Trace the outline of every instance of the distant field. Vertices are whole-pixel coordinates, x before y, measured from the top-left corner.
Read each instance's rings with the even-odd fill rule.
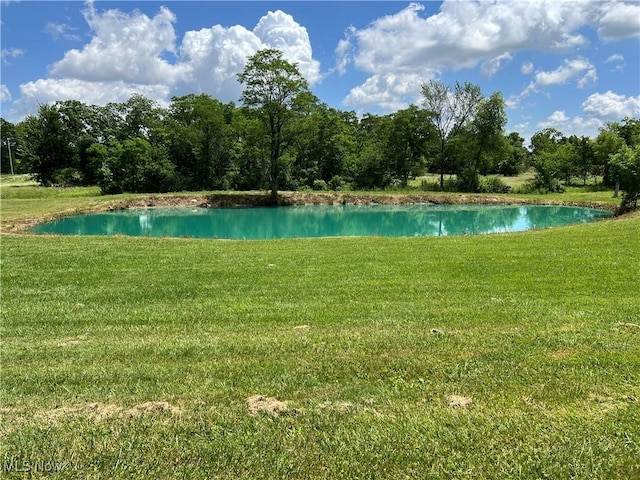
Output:
[[[14,175],[2,174],[0,177],[0,187],[15,187],[34,186],[38,186],[37,182],[33,181],[30,175],[26,174]]]
[[[50,465],[47,478],[246,478],[629,479],[640,478],[640,303],[638,297],[640,214],[597,222],[526,233],[480,236],[418,238],[365,238],[249,241],[0,235],[2,363],[0,393],[0,456],[9,479],[26,477],[16,467]],[[57,211],[78,209],[110,200],[93,194],[73,197],[3,198],[0,208],[3,224]],[[576,191],[559,198],[596,200],[612,193]]]

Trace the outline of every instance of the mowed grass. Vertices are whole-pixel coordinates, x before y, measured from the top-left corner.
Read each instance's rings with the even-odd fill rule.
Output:
[[[54,478],[414,478],[640,478],[640,217],[636,216],[526,233],[487,236],[395,239],[363,238],[260,241],[217,241],[178,239],[22,236],[1,236],[2,324],[1,451],[4,472],[19,479],[28,473],[16,471],[27,462],[32,473]],[[289,403],[286,413],[251,415],[245,399],[258,394]],[[450,407],[451,394],[471,400],[465,407]]]

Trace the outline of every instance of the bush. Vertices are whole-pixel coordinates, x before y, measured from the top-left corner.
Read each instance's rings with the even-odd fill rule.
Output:
[[[341,176],[337,175],[333,177],[332,177],[330,181],[328,183],[328,187],[332,190],[337,191],[335,190],[340,190],[343,184],[343,180]]]
[[[66,187],[78,186],[83,185],[83,176],[81,171],[75,168],[70,167],[57,170],[53,173],[53,186]]]
[[[313,190],[318,191],[322,191],[327,190],[327,184],[324,180],[318,179],[313,181]]]
[[[489,176],[487,177],[480,177],[478,188],[479,193],[508,193],[511,189],[500,177],[496,176]]]
[[[425,179],[422,179],[420,188],[422,191],[426,191],[441,192],[439,191],[448,192],[453,192],[458,191],[458,180],[454,177],[449,177],[444,180],[443,184],[443,188],[440,187],[439,181],[435,180],[430,182]]]
[[[537,177],[533,179],[529,180],[512,190],[511,192],[517,194],[545,194],[550,192]],[[560,193],[564,192],[564,188],[558,183],[554,187],[554,191]]]

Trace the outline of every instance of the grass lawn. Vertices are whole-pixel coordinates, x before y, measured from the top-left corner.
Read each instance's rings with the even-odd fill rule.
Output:
[[[315,239],[263,241],[221,241],[111,237],[1,236],[2,338],[0,453],[5,473],[18,479],[33,474],[56,478],[463,478],[640,479],[640,218],[638,214],[599,222],[532,232],[472,237]],[[22,198],[2,201],[3,223],[6,209],[27,216]],[[82,206],[96,197],[77,197],[65,207]]]

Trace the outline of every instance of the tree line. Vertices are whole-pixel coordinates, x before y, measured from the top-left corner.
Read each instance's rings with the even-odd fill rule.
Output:
[[[516,175],[532,167],[537,172],[531,190],[554,191],[578,179],[585,184],[592,177],[624,191],[630,204],[637,203],[640,179],[640,120],[628,118],[606,125],[596,138],[565,136],[556,129],[545,129],[533,135],[529,149],[517,132],[506,133],[505,101],[499,91],[485,98],[479,86],[465,82],[449,86],[436,80],[422,84],[422,103],[387,115],[366,114],[358,118],[355,112],[334,109],[316,99],[295,65],[286,61],[278,50],[262,50],[251,57],[238,79],[244,86],[241,105],[224,103],[205,94],[174,97],[166,108],[137,93],[124,102],[97,106],[70,99],[40,106],[37,113],[14,125],[1,118],[2,156],[1,170],[31,173],[42,186],[99,185],[104,194],[127,192],[163,192],[187,190],[270,190],[276,201],[278,190],[383,189],[394,186],[407,187],[409,180],[430,172],[438,174],[439,181],[430,185],[423,181],[422,189],[502,192],[508,187],[497,178],[486,177],[493,174]]]

